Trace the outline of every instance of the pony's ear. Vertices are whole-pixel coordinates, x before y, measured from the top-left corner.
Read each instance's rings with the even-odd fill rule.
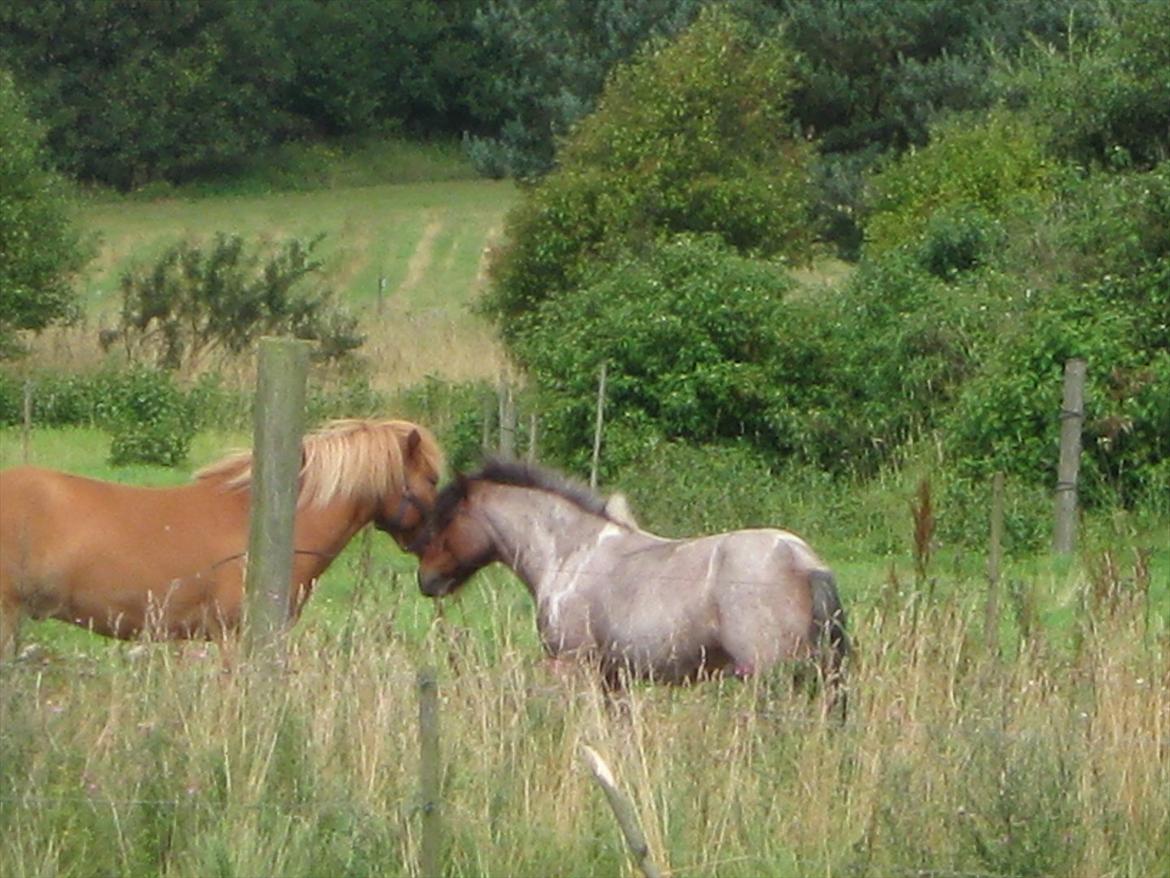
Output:
[[[628,500],[623,493],[615,493],[605,502],[604,513],[612,520],[618,523],[634,529],[640,529],[629,505]]]
[[[411,430],[407,438],[405,451],[408,458],[413,458],[417,452],[422,442],[422,438],[421,434],[417,428]]]

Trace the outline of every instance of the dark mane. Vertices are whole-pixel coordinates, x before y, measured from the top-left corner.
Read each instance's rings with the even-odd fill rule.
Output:
[[[478,471],[458,478],[443,489],[436,500],[433,512],[433,520],[441,527],[448,521],[453,510],[466,496],[471,482],[482,481],[546,491],[560,496],[587,512],[611,520],[615,520],[607,509],[605,500],[587,487],[555,471],[531,464],[499,458],[489,458]]]

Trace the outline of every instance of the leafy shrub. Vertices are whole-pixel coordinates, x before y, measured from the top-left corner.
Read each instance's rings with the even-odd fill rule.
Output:
[[[1085,405],[1084,453],[1081,466],[1082,498],[1091,505],[1132,497],[1136,486],[1131,480],[1142,480],[1138,460],[1118,461],[1117,452],[1126,448],[1125,433],[1134,429],[1134,414],[1152,419],[1139,427],[1144,447],[1155,454],[1164,443],[1146,432],[1164,427],[1170,417],[1164,404],[1149,412],[1143,410],[1167,386],[1164,375],[1142,369],[1145,357],[1130,346],[1134,328],[1131,317],[1102,303],[1100,296],[1083,289],[1054,289],[1015,313],[1014,322],[1004,319],[1000,338],[963,388],[945,422],[948,450],[962,473],[984,478],[998,468],[1034,484],[1053,484],[1057,458],[1063,369],[1068,358],[1083,357],[1088,364]],[[1137,386],[1111,395],[1110,384],[1140,373]]]
[[[935,214],[958,216],[1002,217],[1037,200],[1043,201],[1052,181],[1053,163],[1046,155],[1038,131],[1020,115],[996,110],[977,120],[961,118],[934,127],[929,145],[898,157],[873,177],[869,217],[865,224],[866,253],[877,256],[899,246],[922,247]],[[974,210],[979,213],[954,213]]]
[[[318,342],[313,355],[317,360],[334,361],[343,358],[363,343],[355,318],[337,307],[327,289],[305,290],[322,265],[312,254],[322,237],[305,243],[291,238],[267,253],[262,245],[250,248],[240,236],[219,233],[208,248],[192,241],[182,241],[167,250],[152,266],[126,272],[121,279],[122,309],[119,331],[103,338],[103,344],[123,343],[132,362],[149,359],[162,368],[191,370],[217,352],[238,356],[264,334],[285,334]]]
[[[112,435],[109,463],[117,466],[143,462],[174,467],[186,459],[196,429],[197,419],[193,405],[167,371],[136,367],[111,377],[107,389],[109,395],[98,404],[97,411],[100,425]]]
[[[101,372],[90,374],[65,374],[50,372],[37,372],[28,376],[31,393],[31,416],[33,424],[53,427],[74,425],[91,426],[97,422],[99,405],[108,398],[113,373]],[[22,422],[23,416],[25,379],[13,373],[0,372],[0,424],[14,425]]]
[[[565,136],[584,115],[591,111],[611,69],[649,39],[675,35],[692,20],[703,0],[639,0],[617,4],[600,4],[578,0],[551,0],[539,3],[508,2],[479,5],[473,26],[494,65],[482,74],[491,81],[480,88],[482,101],[499,127],[490,138],[468,138],[468,155],[482,174],[493,177],[514,176],[521,178],[538,176],[553,168],[556,140]]]
[[[1098,26],[1068,35],[1069,52],[1036,51],[1015,74],[1008,88],[1019,92],[1043,126],[1046,142],[1054,154],[1085,167],[1126,168],[1147,168],[1170,159],[1170,17],[1170,5],[1141,0],[1123,0],[1106,5]]]
[[[883,465],[897,461],[900,447],[934,429],[950,403],[973,371],[979,340],[986,336],[991,316],[998,311],[997,290],[970,283],[960,286],[946,282],[925,271],[913,254],[894,252],[880,259],[870,258],[836,294],[819,303],[814,344],[820,351],[820,369],[807,377],[819,390],[818,406],[804,414],[812,431],[804,448],[805,458],[834,471],[871,476]]]
[[[917,253],[918,262],[931,274],[942,279],[952,278],[963,272],[978,268],[988,263],[1005,242],[1005,234],[1002,224],[986,212],[977,208],[952,208],[938,211],[927,221]]]
[[[544,453],[580,471],[591,448],[599,369],[607,364],[605,459],[610,467],[642,455],[645,442],[661,437],[703,442],[739,437],[772,449],[790,446],[790,438],[779,433],[771,411],[783,396],[778,329],[786,318],[782,298],[790,283],[780,267],[738,256],[716,237],[683,236],[609,268],[600,268],[590,284],[564,301],[547,303],[521,349],[543,393]]]
[[[73,225],[61,180],[51,171],[39,128],[33,124],[9,72],[0,66],[0,193],[0,297],[0,360],[21,354],[24,350],[18,335],[23,331],[36,331],[76,315],[76,296],[69,283],[69,274],[84,262],[77,232]]]
[[[543,301],[569,295],[600,262],[619,260],[626,251],[678,232],[713,233],[741,252],[796,258],[806,257],[811,243],[809,167],[811,152],[805,141],[790,136],[787,95],[792,87],[792,53],[777,35],[764,38],[724,9],[707,9],[673,44],[655,44],[612,75],[595,112],[580,122],[559,153],[560,168],[531,190],[507,222],[510,243],[494,266],[493,283],[486,305],[509,342],[521,337],[535,318],[533,312]]]

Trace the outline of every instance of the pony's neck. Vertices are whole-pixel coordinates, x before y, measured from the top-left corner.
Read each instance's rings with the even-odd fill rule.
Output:
[[[570,500],[550,491],[502,485],[492,485],[490,498],[480,506],[484,522],[490,530],[498,559],[516,573],[534,595],[538,595],[541,583],[556,575],[573,554],[594,543],[596,537],[608,526],[615,526],[605,518],[585,510]]]

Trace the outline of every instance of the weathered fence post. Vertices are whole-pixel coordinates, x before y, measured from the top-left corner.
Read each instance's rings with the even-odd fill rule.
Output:
[[[419,768],[421,827],[420,878],[438,878],[443,874],[442,857],[442,828],[440,806],[440,793],[441,775],[437,673],[433,667],[423,667],[418,673],[417,681],[419,709],[420,764]]]
[[[627,845],[636,863],[646,878],[659,878],[661,873],[651,857],[648,845],[637,818],[633,804],[629,798],[618,786],[611,771],[599,754],[587,745],[582,745],[582,753],[595,780],[603,790],[621,830]]]
[[[505,375],[501,380],[498,391],[499,419],[499,451],[502,456],[511,459],[515,454],[515,436],[517,419],[513,389],[509,380]]]
[[[493,408],[491,403],[490,394],[485,393],[483,397],[482,412],[481,452],[486,455],[493,453],[493,448],[491,439],[493,423]]]
[[[26,377],[23,388],[22,431],[22,463],[28,465],[30,458],[33,400],[33,382],[31,378]]]
[[[1002,560],[1002,548],[1004,504],[1004,472],[998,471],[993,476],[988,569],[988,591],[985,612],[985,636],[989,650],[993,656],[999,653],[999,596]]]
[[[590,478],[590,487],[595,489],[597,484],[601,444],[604,420],[605,391],[606,387],[607,364],[603,362],[600,369],[595,427]]]
[[[538,415],[534,412],[529,414],[529,432],[526,458],[528,463],[533,464],[538,460]]]
[[[1078,503],[1077,486],[1084,414],[1084,386],[1086,374],[1086,363],[1084,359],[1074,358],[1065,363],[1058,477],[1056,491],[1053,548],[1056,553],[1067,554],[1073,551],[1076,538],[1076,523]]]
[[[282,338],[265,338],[260,341],[257,385],[254,414],[253,471],[243,630],[245,652],[251,656],[276,645],[290,615],[296,597],[291,587],[294,555],[293,526],[298,493],[308,353],[307,342]]]

